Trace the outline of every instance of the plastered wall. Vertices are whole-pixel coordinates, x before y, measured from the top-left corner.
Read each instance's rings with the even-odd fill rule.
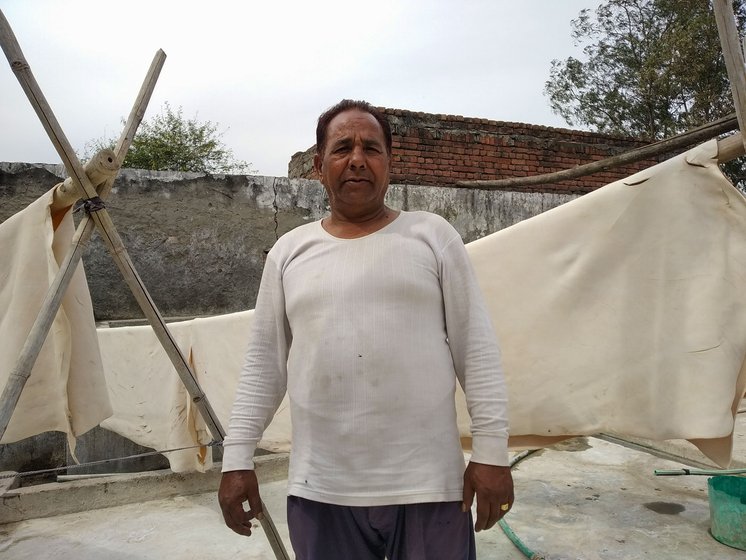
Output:
[[[203,174],[122,170],[107,206],[134,264],[162,314],[167,317],[188,317],[218,314],[253,308],[265,255],[280,235],[301,224],[321,218],[327,212],[324,188],[315,180],[249,176],[212,176]],[[486,235],[572,199],[577,195],[559,193],[484,191],[455,188],[396,184],[389,188],[388,203],[396,209],[433,211],[448,219],[467,242]],[[106,321],[141,318],[142,313],[121,279],[119,272],[99,238],[95,235],[83,258],[97,321]],[[60,166],[0,163],[0,221],[19,211],[62,179]]]

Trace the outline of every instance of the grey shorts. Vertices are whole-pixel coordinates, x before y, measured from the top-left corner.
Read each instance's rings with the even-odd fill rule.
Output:
[[[416,560],[476,560],[475,540],[471,512],[461,512],[461,502],[450,502],[384,506],[354,507],[327,504],[289,495],[287,505],[290,538],[297,560]]]

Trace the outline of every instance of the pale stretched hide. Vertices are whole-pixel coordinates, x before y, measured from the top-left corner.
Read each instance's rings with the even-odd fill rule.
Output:
[[[149,326],[99,329],[99,341],[114,414],[100,425],[141,445],[159,450],[198,445],[203,447],[166,454],[172,469],[177,472],[208,469],[212,463],[212,454],[206,446],[212,438],[158,340]],[[253,315],[252,310],[243,312],[168,324],[169,329],[184,355],[188,358],[198,382],[206,394],[222,425],[227,426],[244,355],[248,342]],[[261,444],[263,448],[276,451],[288,449],[290,435],[289,412],[285,412],[288,406],[284,402]]]
[[[468,245],[503,351],[504,367],[508,377],[511,446],[545,446],[560,437],[611,432],[657,440],[688,439],[722,467],[730,462],[735,413],[746,386],[746,289],[746,200],[724,177],[716,164],[717,143],[713,140],[677,157]]]
[[[47,431],[65,432],[74,450],[75,437],[89,430],[111,414],[97,342],[91,302],[83,269],[79,265],[74,275],[6,430],[1,443],[10,443]],[[0,224],[0,349],[0,390],[6,385],[50,285],[70,247],[75,225],[69,212],[54,231],[49,208],[53,198],[53,188],[22,211]]]
[[[159,450],[193,446],[208,443],[210,438],[196,428],[196,409],[192,407],[188,392],[177,375],[171,362],[150,326],[145,327],[101,328],[98,333],[106,380],[114,414],[100,425],[141,445]],[[202,470],[211,463],[205,448],[174,452],[167,456],[174,471]],[[188,358],[189,331],[180,323],[171,323],[169,328],[176,343]]]

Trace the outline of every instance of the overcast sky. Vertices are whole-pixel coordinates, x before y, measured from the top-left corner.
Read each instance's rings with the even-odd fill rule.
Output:
[[[286,176],[290,155],[313,145],[316,118],[323,110],[343,98],[359,98],[384,107],[563,127],[565,121],[552,113],[543,91],[552,59],[581,54],[570,37],[570,21],[584,8],[597,8],[598,0],[379,0],[364,2],[349,0],[176,1],[156,0],[112,3],[89,0],[0,0],[0,7],[10,23],[35,76],[74,148],[82,153],[85,143],[95,138],[119,136],[120,119],[127,116],[155,52],[161,47],[168,56],[145,118],[159,112],[164,102],[183,107],[184,115],[218,123],[226,145],[263,175]],[[0,62],[0,161],[61,162],[3,56]]]

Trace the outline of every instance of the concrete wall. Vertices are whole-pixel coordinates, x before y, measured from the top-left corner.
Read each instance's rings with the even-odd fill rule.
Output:
[[[265,255],[280,235],[301,224],[321,218],[327,210],[323,186],[314,180],[248,176],[213,176],[201,174],[123,170],[106,205],[136,267],[162,314],[167,317],[186,317],[218,314],[253,308]],[[405,185],[391,185],[387,202],[396,209],[433,211],[447,218],[468,242],[568,201],[577,195],[554,193],[489,191]],[[102,321],[141,318],[142,314],[99,237],[96,233],[84,258],[96,319]],[[62,176],[58,166],[0,163],[0,222],[19,211],[58,182]]]
[[[280,235],[299,225],[322,217],[327,212],[323,187],[314,180],[248,176],[213,176],[198,174],[122,170],[107,205],[114,222],[139,273],[164,317],[176,318],[218,314],[253,308],[265,255]],[[394,208],[431,211],[448,218],[467,243],[570,200],[576,195],[558,193],[485,191],[392,184],[387,201]],[[96,233],[83,258],[97,320],[105,323],[144,317]],[[0,163],[0,222],[20,211],[63,178],[61,167],[36,164]],[[0,470],[22,471],[59,466],[73,462],[62,434],[43,434],[14,444],[0,446]],[[126,456],[148,450],[98,427],[77,440],[77,458],[83,462]],[[114,463],[72,472],[117,472],[163,468],[167,465],[162,456]]]

